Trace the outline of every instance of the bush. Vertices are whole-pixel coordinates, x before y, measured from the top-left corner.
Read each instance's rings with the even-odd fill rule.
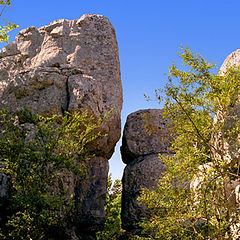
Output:
[[[224,146],[234,146],[234,151],[239,152],[239,114],[233,110],[235,106],[239,106],[240,74],[240,67],[234,65],[220,74],[215,74],[218,70],[199,55],[191,52],[187,47],[179,54],[183,61],[184,70],[177,68],[175,64],[169,68],[168,83],[164,89],[155,92],[159,101],[164,100],[165,117],[172,119],[169,127],[175,138],[172,143],[171,150],[176,154],[171,156],[159,156],[166,165],[166,171],[158,182],[158,186],[153,192],[143,188],[139,201],[144,204],[153,212],[151,218],[144,221],[140,224],[146,237],[141,239],[238,239],[239,235],[233,229],[239,229],[239,203],[232,203],[231,199],[236,200],[234,182],[239,181],[239,160],[232,157],[234,152],[230,152],[230,158]],[[227,120],[233,124],[228,125]]]
[[[45,117],[32,114],[28,109],[23,109],[15,113],[0,109],[0,159],[1,171],[10,176],[10,194],[7,200],[7,217],[1,222],[1,239],[14,240],[25,239],[50,239],[58,235],[57,239],[65,239],[66,222],[70,219],[74,212],[74,187],[70,180],[74,177],[80,180],[86,177],[86,162],[92,155],[88,149],[89,144],[101,135],[99,128],[102,124],[102,120],[97,120],[86,112],[81,113],[77,112],[71,113],[66,113],[64,117],[60,116]]]
[[[121,209],[121,203],[122,185],[120,180],[118,178],[113,184],[112,182],[111,175],[109,175],[108,182],[107,194],[105,204],[106,221],[104,227],[103,231],[97,233],[97,239],[100,240],[116,240],[120,237],[123,232],[121,228],[121,215],[120,217]]]

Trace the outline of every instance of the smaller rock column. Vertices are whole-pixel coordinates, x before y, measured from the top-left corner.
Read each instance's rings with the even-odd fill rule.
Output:
[[[169,150],[171,139],[167,126],[171,120],[163,118],[163,109],[147,109],[145,110],[140,110],[129,115],[126,122],[124,129],[122,141],[121,152],[123,162],[127,164],[124,170],[124,174],[122,180],[123,185],[122,200],[122,210],[121,214],[122,222],[122,226],[126,231],[138,234],[141,230],[138,225],[142,218],[147,216],[147,210],[145,206],[139,204],[137,199],[142,188],[152,188],[156,185],[157,179],[159,179],[164,171],[165,167],[163,162],[158,157],[159,154],[172,154]]]

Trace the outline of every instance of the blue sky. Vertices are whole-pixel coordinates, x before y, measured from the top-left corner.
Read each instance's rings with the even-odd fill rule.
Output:
[[[122,115],[122,128],[128,114],[137,110],[147,108],[161,108],[156,102],[148,102],[144,99],[143,94],[154,95],[154,89],[163,87],[166,82],[166,77],[164,74],[168,72],[168,68],[174,60],[178,63],[177,53],[181,44],[189,47],[195,52],[199,53],[211,62],[216,63],[220,66],[228,54],[240,47],[240,19],[239,14],[240,4],[240,0],[143,0],[50,0],[43,0],[39,1],[29,0],[12,0],[12,6],[4,13],[4,17],[19,25],[19,29],[11,33],[10,41],[13,41],[17,32],[30,26],[34,26],[38,27],[49,24],[51,21],[64,18],[72,20],[78,18],[87,13],[104,15],[109,18],[116,31],[119,48],[124,100]],[[110,161],[110,170],[114,179],[121,178],[124,165],[121,161],[119,150],[120,143],[118,143],[115,154]]]

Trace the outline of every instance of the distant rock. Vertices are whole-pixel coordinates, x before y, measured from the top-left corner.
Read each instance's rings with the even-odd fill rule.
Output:
[[[114,28],[106,17],[99,15],[91,15],[87,14],[76,20],[58,20],[40,28],[30,27],[21,31],[16,37],[15,41],[4,48],[0,55],[0,108],[6,107],[12,111],[25,107],[31,108],[33,112],[47,116],[55,114],[62,114],[66,111],[82,111],[86,110],[98,118],[103,116],[114,108],[110,116],[103,125],[102,130],[108,135],[95,144],[93,149],[95,156],[89,163],[88,169],[89,179],[79,183],[75,187],[77,204],[76,217],[73,228],[78,239],[91,239],[85,236],[90,232],[94,233],[99,230],[104,222],[104,201],[106,193],[108,170],[108,160],[112,155],[116,143],[120,137],[121,131],[120,115],[122,106],[122,90],[118,49]]]
[[[240,163],[240,153],[239,149],[240,139],[240,134],[231,134],[229,137],[229,131],[231,131],[239,125],[240,119],[240,96],[237,96],[236,100],[237,100],[235,104],[230,106],[228,110],[223,112],[219,111],[217,112],[214,120],[214,124],[222,123],[222,131],[220,131],[216,134],[213,135],[212,139],[215,149],[218,149],[218,151],[215,151],[215,158],[223,157],[226,163],[233,166],[236,162]],[[225,60],[220,69],[220,74],[223,74],[226,70],[226,68],[234,65],[239,66],[240,64],[240,49],[239,49],[229,55]],[[219,155],[220,152],[222,156]]]
[[[240,65],[240,49],[237,49],[237,50],[228,55],[228,56],[224,61],[220,69],[220,72],[224,72],[228,66],[229,67],[235,65],[237,66]]]
[[[224,168],[231,167],[234,174],[230,177],[224,178],[224,191],[228,201],[229,207],[229,212],[233,215],[233,219],[239,216],[238,212],[240,200],[239,202],[240,196],[239,191],[240,187],[240,183],[238,175],[238,168],[235,166],[239,166],[240,160],[240,152],[239,148],[240,144],[240,133],[234,133],[234,129],[239,126],[240,118],[240,98],[239,93],[236,92],[236,102],[223,111],[219,110],[216,114],[213,123],[216,127],[220,123],[221,129],[213,134],[211,140],[214,147],[214,152],[213,150],[214,157],[222,162],[222,171],[224,171]],[[223,63],[218,74],[222,75],[226,72],[227,68],[233,66],[240,66],[240,49],[237,50],[228,55],[228,56]],[[191,187],[195,190],[197,188],[201,187],[202,176],[206,173],[205,169],[211,169],[211,164],[205,164],[199,166],[199,172],[195,176],[191,183]],[[233,239],[239,239],[240,235],[238,229],[239,231],[239,225],[237,222],[236,226],[234,223],[230,228],[233,235]],[[209,176],[209,170],[208,173]]]
[[[158,154],[173,154],[169,149],[171,145],[171,137],[167,127],[171,120],[163,118],[163,110],[159,109],[148,109],[146,110],[140,110],[129,115],[124,128],[121,150],[122,158],[127,165],[124,170],[124,174],[122,180],[123,184],[122,201],[122,211],[121,215],[122,219],[122,225],[124,229],[130,232],[137,233],[140,231],[138,224],[142,218],[147,216],[148,214],[146,207],[140,204],[137,199],[142,188],[146,188],[150,189],[155,187],[158,179],[161,178],[162,174],[165,170],[165,166],[158,156]]]

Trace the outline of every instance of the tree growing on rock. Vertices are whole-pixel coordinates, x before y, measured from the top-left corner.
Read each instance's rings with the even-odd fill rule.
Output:
[[[199,55],[194,53],[187,48],[182,50],[179,54],[183,61],[183,68],[178,68],[174,63],[169,69],[168,82],[164,89],[155,91],[159,101],[164,101],[165,116],[171,119],[170,129],[174,137],[171,150],[175,152],[175,156],[159,156],[165,164],[167,169],[158,183],[158,187],[151,191],[143,189],[139,201],[147,206],[152,212],[151,217],[140,223],[143,230],[141,239],[239,239],[240,234],[239,203],[239,178],[240,174],[239,159],[239,143],[240,129],[239,125],[240,113],[239,95],[240,85],[240,66],[229,66],[219,72],[215,65],[211,64]]]
[[[0,195],[0,208],[1,212],[0,227],[0,238],[9,240],[44,239],[67,239],[69,236],[67,230],[71,226],[66,226],[66,222],[70,223],[74,217],[75,200],[74,197],[74,181],[80,181],[87,178],[86,169],[86,164],[88,160],[92,155],[89,149],[89,145],[95,140],[102,135],[99,130],[104,119],[97,120],[86,112],[80,113],[81,112],[66,113],[64,117],[60,116],[45,117],[37,115],[33,115],[31,111],[24,109],[13,113],[0,109],[0,177],[6,178],[5,184],[1,183],[0,190],[6,190],[5,193]]]
[[[8,33],[14,29],[18,28],[18,25],[10,22],[3,21],[3,22],[0,26],[0,42],[3,42],[8,43],[9,39],[9,37]],[[10,6],[11,6],[11,1],[9,0],[1,0],[0,3],[0,17],[2,17],[5,9]]]

